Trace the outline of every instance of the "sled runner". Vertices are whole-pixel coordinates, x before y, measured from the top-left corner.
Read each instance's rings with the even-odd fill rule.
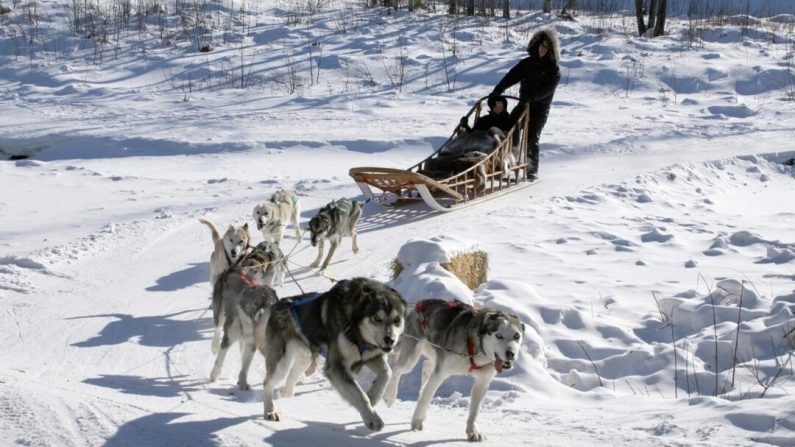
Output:
[[[349,174],[357,183],[364,195],[387,205],[423,200],[431,209],[445,212],[471,205],[532,185],[536,181],[528,181],[526,173],[527,163],[527,129],[530,110],[527,106],[512,129],[505,133],[505,139],[495,141],[496,148],[490,151],[471,151],[455,156],[448,155],[445,150],[458,138],[469,132],[461,123],[456,127],[452,134],[438,150],[420,162],[406,169],[375,167],[358,167],[350,169]],[[488,97],[483,97],[468,111],[467,119],[474,114],[474,123],[480,118],[480,113]],[[519,132],[518,144],[513,145],[514,135]],[[518,98],[506,96],[514,101]]]

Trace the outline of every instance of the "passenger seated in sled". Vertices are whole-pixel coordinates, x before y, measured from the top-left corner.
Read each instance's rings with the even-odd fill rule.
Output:
[[[443,179],[465,170],[481,159],[495,150],[505,138],[505,134],[510,130],[513,124],[511,116],[507,111],[507,99],[503,96],[496,96],[488,98],[489,113],[477,119],[471,128],[468,124],[468,116],[463,116],[460,122],[460,128],[465,131],[460,132],[440,149],[439,156],[427,161],[421,173],[435,179]]]
[[[477,130],[487,131],[492,127],[496,127],[507,134],[510,130],[514,123],[513,119],[507,111],[507,98],[501,95],[488,96],[487,104],[490,112],[486,115],[478,118],[472,127],[469,126],[467,116],[461,117],[460,124],[468,133]]]

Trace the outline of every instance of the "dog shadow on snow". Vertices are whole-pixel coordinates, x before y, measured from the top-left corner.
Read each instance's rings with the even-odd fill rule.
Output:
[[[70,344],[75,347],[91,347],[117,345],[136,339],[138,344],[146,346],[167,348],[188,342],[206,339],[201,333],[212,331],[212,320],[207,318],[195,318],[199,311],[206,311],[206,308],[181,311],[166,315],[144,316],[137,316],[126,314],[105,314],[82,316],[67,318],[65,320],[79,320],[95,318],[110,318],[115,319],[106,324],[104,328],[95,336],[83,341]],[[192,314],[181,319],[173,318],[186,314]]]
[[[104,447],[119,447],[151,445],[176,446],[208,447],[221,445],[223,441],[216,433],[231,427],[251,420],[250,416],[230,417],[214,417],[209,420],[190,420],[181,422],[177,419],[192,415],[189,413],[153,413],[128,422],[120,426],[114,435],[105,442]]]
[[[200,390],[202,386],[206,383],[206,380],[197,380],[186,375],[181,375],[166,377],[147,377],[130,375],[102,374],[98,377],[89,378],[82,381],[84,383],[102,387],[117,391],[124,394],[141,395],[166,398],[183,396],[187,393]]]
[[[170,273],[157,279],[154,285],[146,288],[145,290],[153,292],[171,292],[187,288],[199,283],[206,282],[210,271],[209,262],[202,262],[200,263],[194,263],[184,269]]]
[[[389,439],[393,436],[403,433],[411,432],[408,421],[397,423],[386,423],[385,430],[387,430],[392,426],[405,426],[406,428],[402,430],[373,433],[361,424],[359,420],[346,423],[334,423],[307,421],[305,427],[282,429],[277,429],[269,436],[263,439],[266,444],[275,446],[286,445],[327,445],[331,446],[342,445],[349,447],[364,447],[377,445],[394,446],[395,442]],[[459,439],[431,440],[426,442],[412,443],[412,446],[424,446],[463,441]],[[348,430],[347,426],[353,426]]]

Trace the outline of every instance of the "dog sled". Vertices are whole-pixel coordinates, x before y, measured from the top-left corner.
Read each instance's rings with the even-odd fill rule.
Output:
[[[357,167],[350,169],[349,173],[366,197],[388,206],[423,200],[433,210],[448,212],[506,194],[536,183],[527,179],[527,137],[529,107],[525,107],[514,127],[507,132],[495,148],[489,152],[471,151],[451,160],[444,149],[469,131],[460,123],[441,147],[425,159],[407,169],[376,167]],[[488,97],[482,97],[466,115],[467,120],[474,114],[474,123],[478,120]],[[438,169],[439,166],[452,166],[452,169]],[[519,100],[515,97],[506,96],[510,100]],[[517,143],[513,144],[516,137]]]

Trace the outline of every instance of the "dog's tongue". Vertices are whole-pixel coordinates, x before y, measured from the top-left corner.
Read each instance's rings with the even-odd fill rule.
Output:
[[[495,355],[494,365],[497,372],[497,373],[501,373],[503,370],[503,361],[496,353]]]

